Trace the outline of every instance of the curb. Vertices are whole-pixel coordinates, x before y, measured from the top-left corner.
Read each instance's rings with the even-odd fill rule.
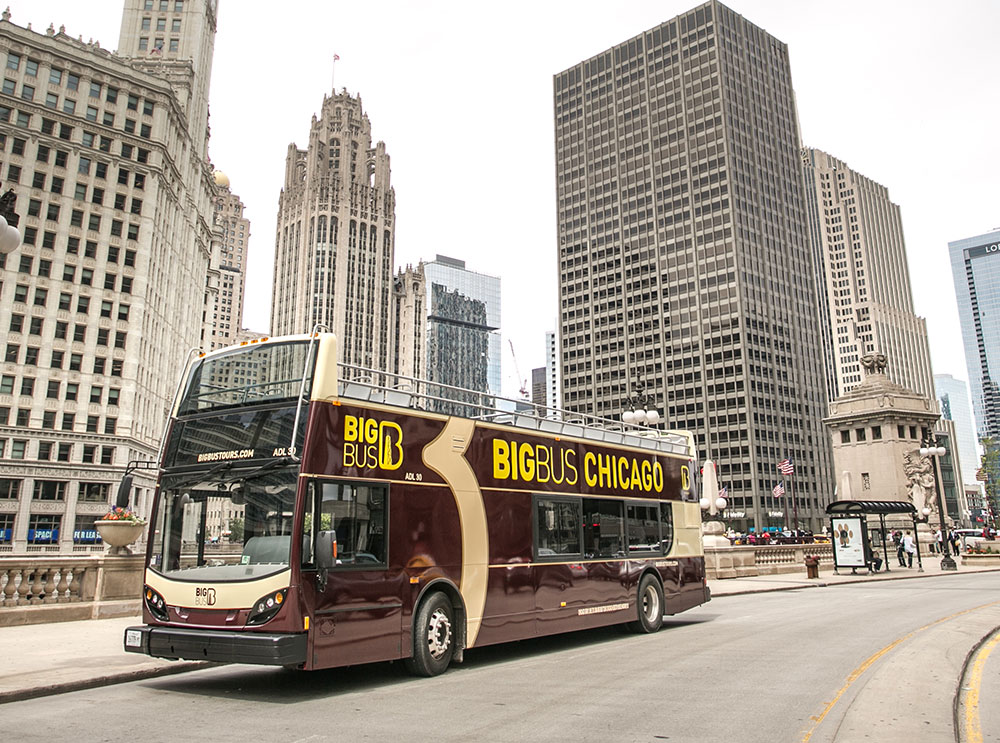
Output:
[[[124,683],[171,675],[223,665],[219,663],[197,661],[199,662],[186,662],[165,666],[124,672],[75,681],[15,690],[0,693],[0,705],[12,702]]]

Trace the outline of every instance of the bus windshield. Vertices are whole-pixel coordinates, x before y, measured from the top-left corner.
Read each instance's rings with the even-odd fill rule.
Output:
[[[195,363],[179,404],[178,415],[182,416],[228,407],[272,402],[295,398],[299,395],[304,371],[306,376],[305,395],[309,394],[312,377],[312,366],[306,367],[310,346],[309,339],[270,344],[265,343],[242,347],[214,356],[205,357]]]
[[[243,473],[232,469],[233,463],[226,462],[199,474],[165,475],[151,533],[153,544],[151,567],[165,576],[183,580],[242,580],[257,578],[287,569],[289,565],[298,469],[290,466],[273,467],[269,464]]]

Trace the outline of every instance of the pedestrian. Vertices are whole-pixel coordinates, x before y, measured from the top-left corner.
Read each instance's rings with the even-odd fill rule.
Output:
[[[937,548],[938,553],[944,554],[944,535],[942,529],[938,529],[935,534],[935,541]]]
[[[902,545],[906,554],[907,562],[907,567],[912,568],[913,556],[916,550],[913,539],[908,530],[902,538]]]
[[[896,553],[898,562],[900,567],[906,567],[905,556],[905,551],[902,539],[902,534],[898,531],[893,532],[893,541],[896,547]]]
[[[951,541],[953,554],[957,555],[960,554],[960,543],[959,536],[953,529],[950,534],[950,539]]]

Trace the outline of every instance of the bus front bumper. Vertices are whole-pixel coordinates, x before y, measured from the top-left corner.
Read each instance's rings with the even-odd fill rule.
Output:
[[[149,626],[133,626],[125,629],[124,650],[167,659],[201,660],[216,662],[292,666],[305,664],[307,652],[307,634],[275,634]]]

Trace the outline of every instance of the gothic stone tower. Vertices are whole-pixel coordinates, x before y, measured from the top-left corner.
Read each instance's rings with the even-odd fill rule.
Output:
[[[308,148],[303,150],[289,144],[284,185],[279,200],[271,324],[273,334],[308,332],[319,322],[337,333],[342,361],[380,370],[391,370],[393,357],[391,303],[393,287],[394,233],[394,192],[390,185],[390,161],[383,141],[372,147],[371,126],[360,99],[344,91],[324,99],[320,115],[312,120]]]

